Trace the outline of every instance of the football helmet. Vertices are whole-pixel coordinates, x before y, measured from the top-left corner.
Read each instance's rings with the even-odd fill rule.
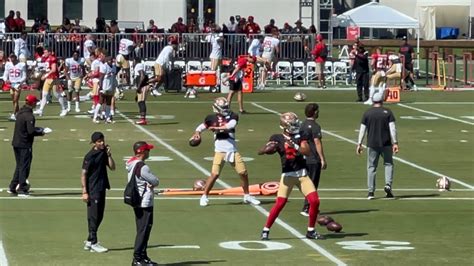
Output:
[[[220,114],[224,116],[227,116],[230,112],[230,110],[228,102],[226,98],[224,97],[220,97],[216,98],[212,106],[214,112]]]
[[[280,128],[284,129],[286,133],[293,134],[298,134],[300,130],[300,122],[297,115],[295,113],[291,112],[287,112],[280,115]]]
[[[304,93],[300,92],[298,92],[293,96],[295,97],[293,97],[295,101],[305,101],[307,97]]]

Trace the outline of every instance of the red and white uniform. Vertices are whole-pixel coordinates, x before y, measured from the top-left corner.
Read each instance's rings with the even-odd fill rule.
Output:
[[[263,41],[263,50],[262,57],[272,62],[275,55],[276,46],[277,47],[278,47],[280,42],[277,38],[269,36],[266,36]]]
[[[66,67],[68,68],[69,74],[70,79],[73,80],[80,78],[83,76],[82,70],[84,65],[84,59],[80,58],[78,61],[74,60],[74,58],[67,58],[65,61]]]
[[[131,48],[134,44],[134,42],[128,39],[124,38],[123,37],[120,41],[119,46],[119,54],[125,55],[129,55],[130,51],[130,46]]]
[[[44,66],[47,73],[50,72],[53,65],[56,64],[56,71],[48,74],[49,75],[45,78],[48,79],[57,79],[59,76],[58,70],[57,59],[55,56],[51,55],[47,57],[42,57],[42,61],[43,65]]]
[[[375,65],[375,67],[374,65],[376,71],[385,70],[387,70],[386,69],[388,62],[388,56],[385,54],[380,54],[376,53],[372,55],[372,59]]]
[[[12,62],[7,62],[5,66],[5,71],[3,76],[3,80],[5,81],[9,81],[12,85],[13,88],[17,89],[26,79],[26,64],[22,62],[18,62],[15,66]]]

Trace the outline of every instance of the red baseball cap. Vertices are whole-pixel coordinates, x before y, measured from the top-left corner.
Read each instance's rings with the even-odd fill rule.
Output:
[[[239,68],[242,68],[246,67],[247,63],[247,59],[246,57],[242,57],[237,60],[237,64]]]
[[[318,41],[322,41],[324,39],[323,35],[319,34],[318,33],[317,38]]]
[[[133,149],[135,153],[135,154],[139,154],[144,152],[146,150],[150,150],[154,148],[154,145],[146,143],[147,142],[142,141],[138,141],[133,145]]]
[[[29,105],[33,105],[35,104],[39,101],[37,97],[35,95],[31,94],[30,94],[26,96],[25,99],[26,103],[31,104]]]

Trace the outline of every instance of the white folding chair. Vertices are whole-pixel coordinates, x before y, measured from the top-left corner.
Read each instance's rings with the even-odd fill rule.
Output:
[[[202,69],[202,65],[200,61],[188,61],[186,68],[187,73],[188,72],[191,71],[201,71]]]
[[[316,63],[313,61],[308,61],[306,65],[306,75],[305,84],[308,85],[310,81],[312,81],[318,76],[316,72]]]
[[[291,84],[292,78],[292,66],[290,62],[288,61],[279,61],[276,66],[276,70],[278,75],[277,84],[280,84],[282,79],[285,80],[289,81]]]
[[[205,71],[210,71],[211,69],[211,61],[205,61],[203,62],[202,63],[202,70]]]
[[[349,67],[346,62],[339,61],[333,63],[333,76],[334,84],[337,84],[338,80],[339,82],[341,81],[345,83],[347,85],[349,85],[349,79],[348,75],[349,71]]]
[[[301,80],[305,81],[305,77],[306,69],[304,62],[299,61],[295,61],[292,66],[293,70],[293,77],[292,75],[293,80],[301,79]]]
[[[325,76],[325,80],[326,82],[331,81],[331,84],[334,85],[333,68],[333,63],[329,61],[326,61],[324,67],[324,71],[323,71]]]
[[[186,65],[185,61],[179,60],[173,62],[174,66],[178,66],[182,68],[183,70],[186,66]]]

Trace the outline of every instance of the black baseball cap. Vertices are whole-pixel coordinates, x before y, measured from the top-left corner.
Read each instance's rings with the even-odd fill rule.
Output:
[[[95,143],[97,141],[101,139],[104,139],[105,138],[103,133],[101,132],[94,132],[91,136],[91,142],[89,143]]]
[[[137,141],[133,146],[133,150],[135,153],[136,154],[142,153],[146,150],[150,150],[154,148],[154,145],[147,143],[144,141]]]

